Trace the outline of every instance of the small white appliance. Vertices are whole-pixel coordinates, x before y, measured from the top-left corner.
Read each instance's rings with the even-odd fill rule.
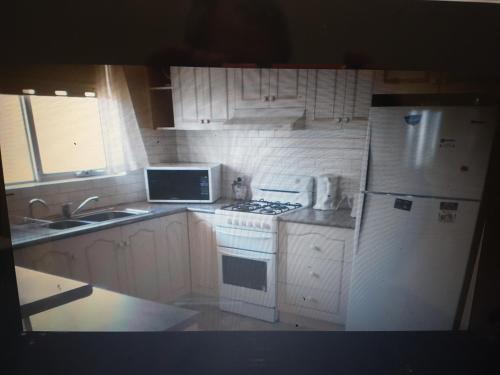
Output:
[[[150,166],[144,169],[147,198],[148,202],[168,202],[181,203],[185,202],[204,203],[211,203],[220,198],[221,192],[221,164],[197,163],[173,163],[171,164],[158,164]]]
[[[313,208],[319,210],[333,210],[337,208],[338,202],[340,176],[335,175],[331,174],[323,174],[315,177],[316,185],[316,199],[315,204]]]
[[[277,321],[277,294],[276,290],[277,278],[277,265],[276,256],[278,245],[278,215],[304,207],[310,207],[312,203],[313,178],[308,176],[273,175],[254,178],[251,186],[252,200],[235,203],[216,210],[216,233],[218,249],[219,299],[220,309],[271,322]]]
[[[370,139],[367,180],[360,199],[356,226],[359,231],[353,262],[346,326],[346,330],[450,330],[457,326],[460,317],[458,309],[465,278],[484,183],[497,115],[495,108],[481,107],[416,107],[373,107],[370,112]]]

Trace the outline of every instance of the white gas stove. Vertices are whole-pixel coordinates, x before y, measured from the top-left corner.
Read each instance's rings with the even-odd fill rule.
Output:
[[[277,320],[276,299],[276,282],[277,266],[276,257],[277,247],[278,217],[285,213],[305,207],[310,207],[312,203],[313,183],[313,178],[308,176],[275,175],[267,177],[262,176],[254,179],[251,189],[253,200],[237,202],[216,210],[216,230],[218,249],[219,285],[220,309],[273,322]]]

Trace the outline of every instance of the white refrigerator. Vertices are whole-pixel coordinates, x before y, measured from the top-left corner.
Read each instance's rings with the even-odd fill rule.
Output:
[[[369,148],[366,174],[362,188],[362,196],[357,225],[357,244],[354,255],[346,323],[346,330],[384,331],[389,330],[452,330],[466,271],[495,127],[496,109],[484,107],[373,107],[370,112]]]

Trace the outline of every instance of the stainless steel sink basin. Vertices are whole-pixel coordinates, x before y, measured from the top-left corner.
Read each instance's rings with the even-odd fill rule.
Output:
[[[46,227],[52,229],[57,229],[59,230],[68,229],[84,225],[87,225],[91,223],[83,221],[75,220],[60,220],[62,221],[57,221],[44,225]]]
[[[107,211],[105,212],[101,212],[87,215],[79,217],[79,219],[87,221],[99,222],[111,220],[118,219],[126,217],[138,215],[136,213],[124,211]]]

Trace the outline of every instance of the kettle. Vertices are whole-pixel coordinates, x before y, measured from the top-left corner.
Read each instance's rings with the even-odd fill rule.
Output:
[[[331,174],[324,174],[315,177],[316,183],[316,199],[315,204],[313,208],[319,210],[333,210],[337,208],[338,202],[338,194],[340,182],[340,176],[335,175]]]

